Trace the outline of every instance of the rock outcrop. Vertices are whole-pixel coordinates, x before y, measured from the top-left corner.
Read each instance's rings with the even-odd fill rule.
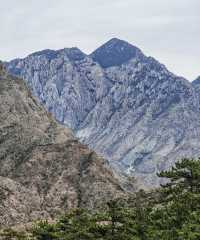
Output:
[[[53,218],[70,208],[77,207],[84,207],[93,208],[110,199],[124,195],[124,191],[121,187],[118,181],[107,165],[107,163],[84,145],[80,144],[69,129],[63,126],[59,125],[45,109],[41,107],[28,89],[25,82],[19,78],[8,75],[0,64],[0,165],[0,225],[8,225],[26,223],[41,218]]]
[[[194,86],[188,81],[169,72],[166,67],[153,58],[145,56],[140,49],[118,39],[112,39],[90,55],[86,55],[76,48],[55,51],[47,50],[30,55],[24,59],[16,59],[6,64],[8,71],[25,79],[34,94],[60,122],[70,127],[81,141],[110,161],[112,166],[137,178],[140,186],[150,188],[160,184],[156,174],[160,170],[169,168],[179,159],[183,157],[196,157],[200,155],[200,112],[199,95]]]
[[[200,76],[192,82],[193,87],[200,93]]]

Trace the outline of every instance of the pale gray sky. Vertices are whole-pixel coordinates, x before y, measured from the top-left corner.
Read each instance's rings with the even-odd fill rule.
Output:
[[[127,41],[139,47],[147,55],[153,56],[158,60],[166,65],[168,69],[191,80],[195,79],[200,73],[200,0],[5,0],[0,0],[0,27],[1,31],[0,38],[0,60],[9,60],[18,57],[23,57],[32,52],[48,48],[53,49],[76,46],[85,52],[89,53],[112,37],[116,37]]]

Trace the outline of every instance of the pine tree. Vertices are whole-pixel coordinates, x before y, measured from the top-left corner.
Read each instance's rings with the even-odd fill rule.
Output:
[[[74,240],[78,239],[85,240],[94,240],[93,235],[93,234],[90,230],[92,227],[93,220],[92,219],[92,214],[90,214],[87,210],[81,209],[76,209],[71,211],[67,214],[62,217],[58,222],[56,226],[59,233],[59,239],[68,240]]]
[[[172,170],[160,172],[159,176],[166,179],[167,183],[161,186],[160,190],[149,193],[142,191],[137,192],[130,199],[115,199],[107,203],[105,208],[94,211],[90,211],[85,209],[78,209],[72,210],[58,219],[56,223],[51,224],[46,221],[41,221],[35,224],[31,231],[32,239],[37,240],[127,240],[200,240],[200,160],[183,159],[183,161],[176,163]],[[0,233],[0,239],[7,240],[17,240],[30,239],[29,235],[18,232],[11,229],[7,229]]]
[[[59,233],[57,231],[55,224],[51,224],[46,220],[42,221],[41,221],[35,224],[31,230],[32,236],[35,238],[33,239],[42,240],[52,240],[59,239]]]
[[[184,235],[183,226],[185,230],[191,224],[193,225],[191,218],[191,213],[195,214],[199,211],[200,207],[200,190],[199,186],[200,182],[200,161],[198,160],[183,159],[181,162],[177,162],[171,170],[162,172],[158,175],[161,177],[168,178],[168,183],[162,186],[160,193],[161,193],[161,198],[160,205],[153,211],[152,216],[153,228],[152,226],[151,232],[153,232],[154,238],[151,239],[188,239],[186,238],[180,238],[180,234]],[[196,228],[198,230],[198,222]],[[161,234],[163,236],[158,236]]]
[[[28,237],[26,233],[22,231],[13,230],[12,228],[8,228],[3,230],[0,232],[0,239],[3,240],[23,240],[28,239]]]

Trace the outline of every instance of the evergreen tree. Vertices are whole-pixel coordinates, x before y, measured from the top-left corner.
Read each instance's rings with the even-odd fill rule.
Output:
[[[156,207],[152,213],[152,223],[151,230],[152,239],[190,239],[188,238],[180,238],[181,234],[184,235],[184,230],[190,226],[191,218],[191,213],[196,215],[196,211],[199,211],[200,207],[200,190],[199,186],[200,182],[200,161],[187,159],[183,159],[181,162],[177,162],[173,168],[168,171],[164,171],[159,174],[160,177],[168,178],[168,183],[162,186],[161,191],[160,189],[161,199],[160,204],[156,206]],[[198,229],[198,222],[195,231],[199,230]]]
[[[28,239],[28,237],[26,233],[22,231],[13,230],[12,228],[8,228],[3,230],[0,232],[0,239],[3,240],[23,240]]]
[[[59,233],[57,231],[55,224],[51,224],[46,220],[38,222],[34,225],[31,231],[33,237],[38,240],[52,240],[59,239]]]
[[[1,232],[0,239],[5,240],[17,240],[30,239],[31,235],[33,240],[125,240],[200,240],[200,160],[183,159],[181,162],[177,162],[171,170],[161,172],[159,176],[166,179],[166,183],[157,191],[147,193],[143,191],[139,191],[128,199],[116,199],[109,202],[103,209],[96,211],[91,211],[84,209],[78,209],[72,210],[58,219],[56,223],[51,224],[46,221],[41,221],[35,224],[31,231],[28,235],[22,232],[18,232],[12,229],[7,229]]]

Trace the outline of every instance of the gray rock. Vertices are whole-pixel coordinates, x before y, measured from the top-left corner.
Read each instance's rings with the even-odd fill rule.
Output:
[[[106,201],[125,194],[118,180],[105,161],[79,142],[72,134],[71,130],[58,124],[46,110],[38,104],[36,100],[28,90],[24,81],[15,77],[9,76],[0,66],[0,165],[0,227],[25,223],[38,219],[52,219],[63,213],[69,208],[82,207],[94,208]]]
[[[169,168],[179,159],[183,157],[197,157],[200,153],[200,97],[194,86],[188,81],[169,72],[166,67],[151,57],[145,56],[140,49],[126,42],[116,39],[112,39],[88,56],[76,49],[72,59],[70,54],[73,49],[64,49],[47,54],[43,52],[31,55],[24,59],[17,59],[6,64],[9,72],[19,75],[27,81],[34,94],[60,122],[70,127],[81,141],[96,151],[109,161],[113,167],[136,177],[140,186],[146,188],[156,187],[160,182],[156,175],[158,171]],[[80,57],[75,57],[76,53]]]

